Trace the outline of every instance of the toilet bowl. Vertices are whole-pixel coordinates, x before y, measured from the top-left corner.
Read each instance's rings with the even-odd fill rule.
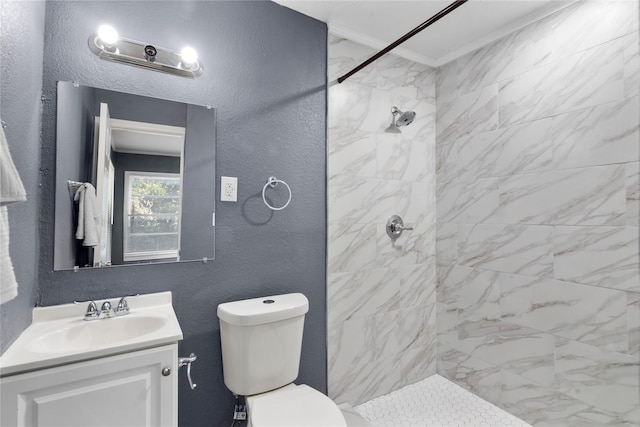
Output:
[[[345,419],[337,405],[324,394],[306,385],[296,385],[292,383],[298,377],[305,314],[308,310],[308,300],[302,293],[292,293],[219,304],[217,312],[220,324],[220,329],[224,383],[233,394],[246,396],[248,427],[348,427]]]
[[[277,390],[257,395],[246,397],[248,413],[248,427],[342,427],[347,426],[344,416],[336,404],[324,394],[306,385],[289,384]]]

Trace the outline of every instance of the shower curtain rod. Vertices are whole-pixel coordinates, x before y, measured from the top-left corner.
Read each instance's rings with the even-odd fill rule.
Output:
[[[341,83],[352,75],[359,71],[385,54],[414,36],[440,19],[470,0],[457,0],[412,30],[379,52],[344,75],[338,78],[336,82]]]

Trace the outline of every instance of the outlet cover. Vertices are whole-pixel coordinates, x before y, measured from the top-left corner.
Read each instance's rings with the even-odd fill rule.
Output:
[[[229,202],[237,202],[237,185],[238,181],[237,177],[231,177],[221,176],[221,196],[219,200]]]

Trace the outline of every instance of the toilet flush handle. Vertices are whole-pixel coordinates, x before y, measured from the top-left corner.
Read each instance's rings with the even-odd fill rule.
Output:
[[[192,390],[196,388],[197,384],[196,384],[192,381],[191,374],[191,365],[195,360],[196,362],[197,356],[193,353],[191,353],[189,357],[179,357],[178,360],[178,366],[179,368],[187,365],[187,369],[186,373],[187,377],[190,387]]]

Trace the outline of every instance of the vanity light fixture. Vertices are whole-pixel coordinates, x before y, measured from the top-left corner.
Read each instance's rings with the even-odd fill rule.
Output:
[[[101,25],[95,34],[90,35],[88,42],[91,51],[102,59],[118,62],[187,77],[194,78],[202,74],[202,66],[198,60],[197,52],[192,47],[186,47],[179,52],[134,40],[119,37],[117,31],[109,25]]]

